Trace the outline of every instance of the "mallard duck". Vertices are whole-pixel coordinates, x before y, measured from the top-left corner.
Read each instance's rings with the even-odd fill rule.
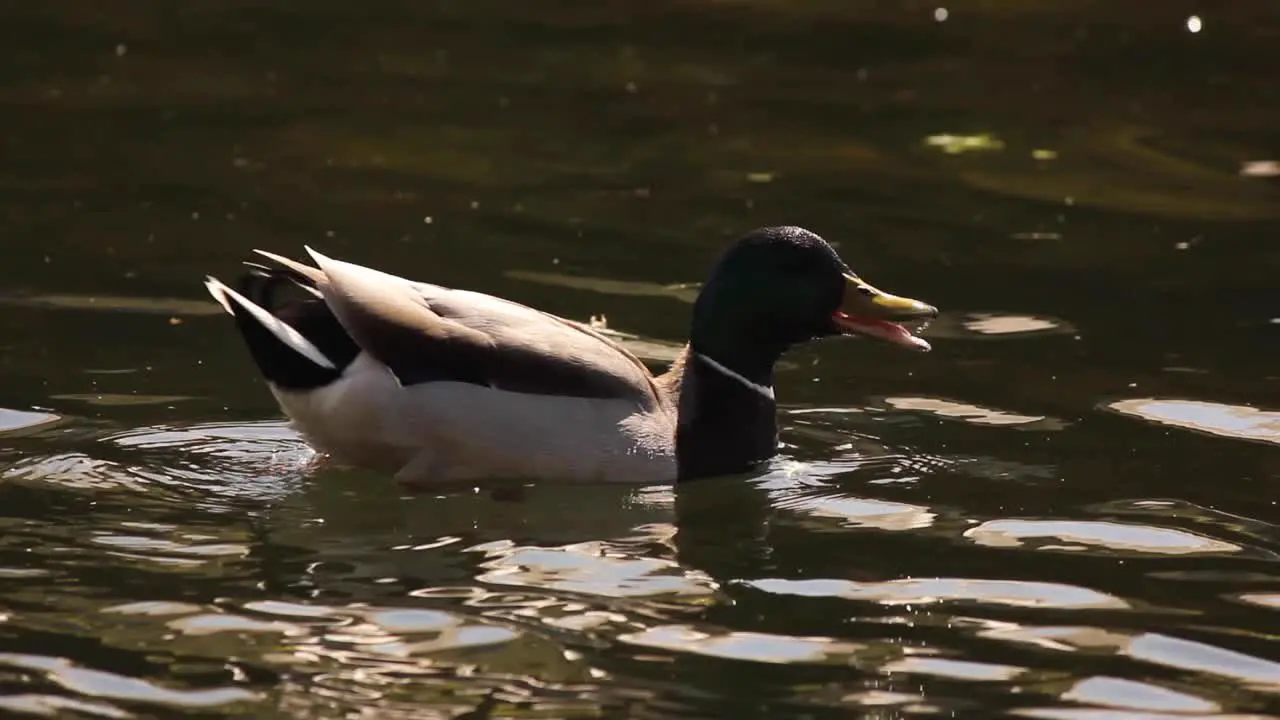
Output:
[[[924,352],[930,345],[898,323],[935,317],[937,309],[923,302],[882,292],[855,275],[825,239],[799,227],[770,227],[753,230],[733,243],[719,260],[694,303],[689,344],[665,374],[654,376],[636,356],[590,326],[486,294],[415,281],[328,257],[307,247],[315,268],[265,251],[256,251],[271,264],[252,263],[236,290],[209,276],[205,287],[234,320],[251,355],[285,414],[313,447],[337,461],[393,474],[397,481],[411,486],[490,479],[663,482],[745,472],[774,456],[777,442],[774,364],[789,347],[817,338],[858,334]],[[295,300],[280,295],[288,285],[302,289]]]

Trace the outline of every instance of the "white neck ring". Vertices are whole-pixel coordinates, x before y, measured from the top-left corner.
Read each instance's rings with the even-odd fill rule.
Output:
[[[753,392],[771,401],[775,400],[774,389],[770,386],[766,386],[753,381],[704,354],[695,352],[695,356],[709,367],[729,378],[734,380]]]

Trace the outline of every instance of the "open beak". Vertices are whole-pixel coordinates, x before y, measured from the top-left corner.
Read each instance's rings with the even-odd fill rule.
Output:
[[[937,316],[938,309],[919,300],[889,294],[877,289],[851,273],[845,273],[846,283],[842,303],[833,316],[833,322],[842,334],[854,334],[868,336],[920,351],[928,351],[932,348],[927,341],[913,334],[900,323],[930,319]]]

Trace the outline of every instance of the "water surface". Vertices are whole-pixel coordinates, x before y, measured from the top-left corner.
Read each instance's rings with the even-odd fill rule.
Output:
[[[0,327],[0,714],[41,717],[934,717],[1134,718],[1280,717],[1280,524],[1279,255],[1277,11],[1266,3],[963,2],[942,8],[907,2],[409,3],[279,5],[227,0],[192,4],[66,2],[6,10],[0,28]],[[765,472],[678,487],[556,487],[403,496],[384,476],[323,465],[281,420],[231,327],[202,293],[203,274],[230,275],[253,246],[297,255],[302,245],[434,281],[492,292],[581,320],[597,317],[660,369],[684,339],[690,300],[716,252],[742,230],[774,223],[800,223],[836,241],[847,260],[873,283],[941,305],[927,356],[848,339],[793,352],[780,370],[784,451]]]

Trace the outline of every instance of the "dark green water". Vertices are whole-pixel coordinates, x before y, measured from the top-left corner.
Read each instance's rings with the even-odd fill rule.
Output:
[[[1279,10],[1269,2],[956,2],[939,22],[934,4],[879,2],[218,2],[62,2],[0,10],[0,345],[0,619],[0,716],[133,717],[562,718],[1019,716],[1049,719],[1280,716],[1280,250]],[[483,493],[402,497],[385,477],[345,469],[308,470],[309,451],[284,424],[230,325],[202,293],[203,274],[229,275],[254,246],[296,255],[303,245],[419,278],[496,293],[578,319],[602,314],[656,362],[685,336],[689,289],[729,238],[756,225],[799,223],[838,241],[845,258],[871,282],[942,306],[927,356],[856,341],[831,342],[789,355],[780,383],[786,451],[765,475],[673,487],[532,487],[514,501]]]

